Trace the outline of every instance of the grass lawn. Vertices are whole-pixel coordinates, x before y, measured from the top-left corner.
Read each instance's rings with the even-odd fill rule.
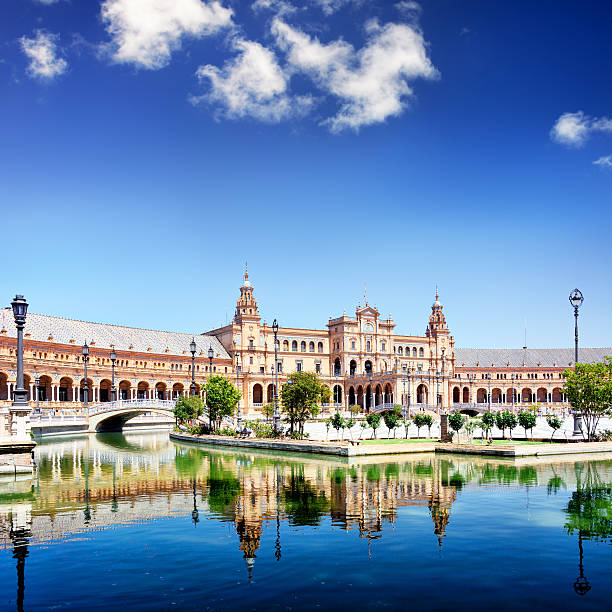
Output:
[[[529,445],[548,444],[547,442],[543,442],[527,440],[493,440],[492,445]],[[472,444],[479,445],[483,445],[482,441],[479,439],[474,439]],[[458,443],[466,443],[466,441],[462,440]],[[486,440],[484,443],[485,447],[487,445]]]
[[[413,443],[429,443],[436,442],[436,439],[423,439],[425,438],[417,439],[412,438],[410,439],[397,438],[395,439],[370,439],[362,440],[362,443],[367,445],[370,444],[390,444]]]

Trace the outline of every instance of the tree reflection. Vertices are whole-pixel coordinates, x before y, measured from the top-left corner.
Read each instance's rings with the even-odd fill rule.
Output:
[[[329,508],[329,503],[323,491],[318,491],[305,477],[302,466],[292,466],[291,469],[288,484],[283,487],[283,495],[285,510],[289,518],[291,524],[297,526],[314,526],[318,525],[323,514],[327,512]]]

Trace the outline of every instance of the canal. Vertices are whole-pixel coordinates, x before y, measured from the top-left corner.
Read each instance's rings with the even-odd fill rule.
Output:
[[[64,610],[252,610],[489,609],[611,610],[612,594],[612,459],[604,457],[575,456],[549,460],[507,460],[433,454],[348,459],[211,449],[170,442],[167,432],[97,435],[43,440],[36,449],[37,470],[33,478],[0,479],[0,610]]]

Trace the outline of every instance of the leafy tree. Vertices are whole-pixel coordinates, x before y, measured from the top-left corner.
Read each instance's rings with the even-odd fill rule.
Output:
[[[537,420],[536,415],[533,411],[521,411],[518,415],[518,421],[520,426],[524,428],[526,438],[528,437],[527,430],[532,430],[535,425]]]
[[[563,422],[558,416],[554,415],[549,415],[545,418],[548,425],[552,430],[550,441],[552,443],[553,438],[556,431],[562,427]]]
[[[586,437],[588,441],[592,439],[596,431],[601,417],[612,416],[612,359],[606,356],[606,363],[576,363],[574,369],[565,370],[564,392],[568,398],[573,411],[581,414],[586,431]]]
[[[339,430],[344,428],[345,424],[345,420],[344,419],[339,412],[336,412],[330,419],[332,427],[336,430],[336,431],[338,435]]]
[[[345,427],[349,432],[352,441],[353,437],[352,430],[355,425],[356,425],[357,421],[351,416],[350,418],[345,420]]]
[[[321,403],[327,404],[330,403],[331,397],[331,392],[328,386],[324,385],[321,386],[321,390],[320,399]]]
[[[309,418],[315,416],[320,412],[319,403],[322,396],[324,386],[316,373],[302,371],[291,374],[287,383],[283,385],[281,393],[281,399],[283,410],[290,425],[290,432],[293,433],[296,424],[303,435],[304,422]]]
[[[512,430],[519,424],[516,416],[513,412],[509,411],[504,411],[503,415],[505,427],[509,430],[510,438],[512,441]]]
[[[361,431],[360,432],[359,439],[362,439],[363,433],[364,435],[365,430],[369,425],[369,424],[366,419],[366,421],[361,421],[360,423],[360,427]]]
[[[369,413],[371,414],[366,415],[366,420],[368,424],[373,431],[373,438],[376,438],[376,432],[381,422],[381,418],[379,414],[373,413]]]
[[[411,418],[407,416],[406,416],[402,418],[402,423],[404,427],[405,431],[405,439],[408,439],[409,429],[410,426],[412,422]]]
[[[326,429],[326,442],[328,439],[329,431],[331,424],[331,418],[327,418],[329,419],[325,419],[324,422]]]
[[[504,416],[503,412],[499,411],[499,412],[495,413],[494,417],[495,419],[495,424],[502,432],[502,438],[506,439],[505,438],[505,431],[506,425]]]
[[[481,416],[481,421],[484,427],[483,428],[486,434],[488,439],[490,438],[491,432],[496,420],[494,414],[490,412],[486,412]]]
[[[459,432],[464,425],[466,421],[465,417],[461,413],[457,411],[448,416],[448,420],[449,424],[453,430],[457,433],[457,438],[459,441]]]
[[[394,434],[393,436],[395,439],[395,430],[399,423],[399,418],[398,414],[394,411],[386,411],[383,416],[384,422],[388,430],[388,434],[390,438],[392,429]]]
[[[173,410],[177,422],[181,424],[199,418],[202,414],[204,410],[204,405],[202,399],[198,396],[192,396],[190,397],[182,396],[177,399],[175,407]]]
[[[228,516],[232,513],[235,502],[240,492],[241,488],[240,483],[232,471],[224,468],[222,462],[217,458],[209,458],[210,463],[208,481],[208,500],[210,511],[216,513],[223,515]]]
[[[428,429],[428,435],[431,440],[431,428],[434,422],[434,421],[433,417],[429,414],[423,414],[423,425],[427,427]]]
[[[213,426],[219,428],[222,418],[233,415],[241,395],[239,391],[228,379],[218,375],[213,375],[208,380],[205,386],[206,396],[206,404],[208,408],[210,426],[212,431]]]
[[[295,526],[314,526],[318,525],[323,515],[329,511],[329,503],[325,495],[324,491],[320,491],[307,480],[303,472],[303,466],[292,467],[288,485],[283,486],[284,508],[289,520],[290,525]]]
[[[266,404],[262,407],[261,412],[265,415],[266,419],[266,421],[269,421],[274,415],[274,405],[273,403],[269,403],[267,404]]]
[[[351,413],[351,414],[355,415],[359,414],[362,410],[361,406],[354,404],[350,406],[349,405],[349,410]]]
[[[427,426],[427,422],[426,415],[422,413],[417,413],[414,417],[414,423],[417,428],[417,438],[420,438],[420,428],[424,426]]]

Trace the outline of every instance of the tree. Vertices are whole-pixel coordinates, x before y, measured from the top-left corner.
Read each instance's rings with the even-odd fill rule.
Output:
[[[423,414],[423,425],[427,427],[428,429],[428,435],[431,440],[431,428],[434,422],[434,421],[433,417],[429,414]]]
[[[204,388],[206,392],[206,404],[208,409],[210,426],[212,432],[213,427],[219,427],[222,419],[233,415],[241,395],[238,389],[227,379],[219,375],[213,375],[208,380]]]
[[[408,439],[409,429],[410,424],[411,426],[412,420],[410,417],[406,416],[402,419],[402,423],[405,429],[405,439]]]
[[[552,443],[553,438],[556,431],[562,427],[563,422],[558,416],[554,415],[549,415],[545,418],[548,425],[552,430],[550,441]]]
[[[457,440],[459,440],[459,432],[465,423],[466,419],[460,412],[456,411],[449,415],[448,420],[449,424],[453,430],[457,433]]]
[[[520,426],[524,428],[526,438],[528,437],[527,430],[532,430],[536,423],[536,414],[532,411],[521,411],[518,415],[518,421]]]
[[[329,429],[331,425],[331,418],[327,418],[329,419],[325,419],[324,422],[326,429],[326,441],[328,440],[329,430]]]
[[[353,439],[352,430],[352,429],[356,423],[356,420],[351,417],[349,419],[345,419],[345,423],[344,425],[345,427],[348,431],[352,440]]]
[[[299,433],[303,435],[304,424],[307,419],[315,416],[320,412],[319,403],[321,397],[325,392],[318,376],[316,373],[302,371],[291,374],[287,383],[283,385],[281,392],[281,399],[283,411],[287,416],[287,420],[290,424],[290,433],[293,433],[296,424],[299,429]]]
[[[574,369],[564,370],[565,381],[564,386],[564,392],[568,398],[573,411],[582,415],[584,427],[583,436],[586,429],[586,437],[588,441],[592,439],[596,431],[601,417],[612,416],[612,359],[606,356],[606,363],[576,363]]]
[[[331,399],[331,393],[330,389],[326,385],[322,385],[321,388],[320,401],[324,404],[329,404]]]
[[[274,413],[274,405],[273,403],[270,403],[266,404],[262,407],[261,412],[265,415],[266,419],[266,421],[268,421],[273,417]]]
[[[483,426],[483,430],[486,434],[488,440],[490,437],[492,428],[495,423],[495,415],[490,412],[486,412],[482,415],[481,419]]]
[[[338,436],[338,434],[339,430],[344,428],[345,424],[344,418],[341,416],[339,412],[336,412],[330,419],[332,427],[336,430]]]
[[[360,423],[360,427],[361,431],[360,432],[359,439],[361,440],[364,433],[365,433],[365,429],[369,426],[369,424],[366,419],[366,421],[361,421]]]
[[[198,396],[193,396],[189,397],[181,396],[177,400],[173,410],[175,418],[179,424],[199,418],[202,414],[204,410],[204,405],[201,398]]]
[[[351,413],[351,414],[355,415],[359,414],[362,410],[361,406],[355,404],[350,406],[349,405],[349,410]]]
[[[505,427],[509,430],[510,436],[511,441],[512,439],[512,430],[517,426],[518,422],[516,415],[510,411],[504,411],[503,415]]]
[[[427,425],[426,415],[422,413],[417,413],[414,417],[414,423],[417,428],[417,438],[420,438],[420,428]]]
[[[505,429],[506,427],[504,415],[501,411],[494,414],[495,421],[495,425],[502,431],[502,438],[506,439],[505,438]]]
[[[376,438],[376,431],[380,425],[381,421],[380,415],[375,413],[371,413],[366,415],[366,419],[367,423],[373,431],[373,438]]]
[[[383,416],[384,422],[388,429],[388,434],[390,438],[392,429],[394,433],[394,439],[395,437],[395,430],[399,423],[399,418],[398,414],[394,411],[386,411]]]

